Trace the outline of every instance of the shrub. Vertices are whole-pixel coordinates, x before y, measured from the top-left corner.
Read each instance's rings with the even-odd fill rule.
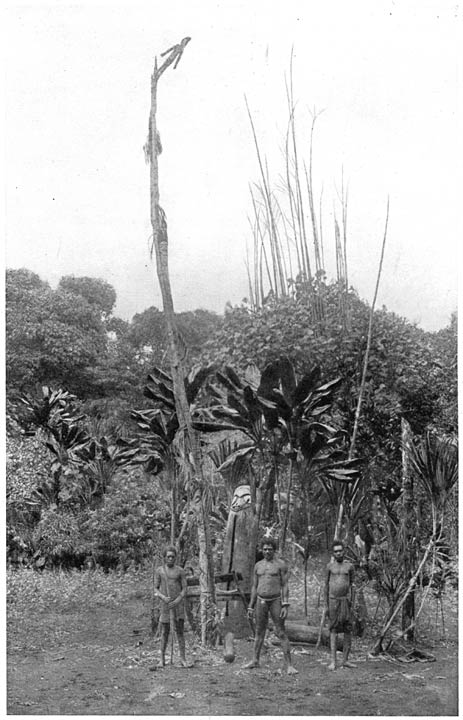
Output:
[[[31,437],[23,435],[16,426],[14,433],[6,436],[6,505],[7,553],[8,561],[21,564],[26,563],[33,553],[33,531],[40,517],[40,509],[32,500],[35,489],[44,482],[49,475],[49,460],[47,451],[36,436]]]
[[[93,559],[94,563],[107,568],[119,566],[140,565],[152,554],[153,547],[159,547],[168,539],[170,516],[167,504],[157,482],[147,475],[139,471],[130,473],[120,472],[113,480],[99,507],[86,511],[86,517],[81,526],[82,536],[87,555]]]
[[[54,505],[42,510],[41,518],[33,533],[33,543],[35,550],[34,559],[37,567],[50,566],[81,566],[85,560],[86,554],[86,548],[80,532],[78,516],[69,511],[60,510]]]

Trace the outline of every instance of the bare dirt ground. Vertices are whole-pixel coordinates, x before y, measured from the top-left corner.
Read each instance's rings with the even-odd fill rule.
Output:
[[[23,715],[342,715],[457,716],[457,658],[456,603],[446,603],[446,639],[432,623],[420,633],[420,647],[433,653],[437,661],[430,663],[400,663],[383,658],[369,659],[367,641],[355,641],[351,659],[357,663],[357,669],[329,671],[327,648],[294,647],[294,663],[299,673],[291,678],[281,673],[281,651],[270,643],[262,658],[262,668],[244,671],[241,666],[252,656],[252,641],[236,641],[237,658],[233,664],[224,663],[221,651],[203,651],[194,644],[192,635],[187,633],[187,654],[193,666],[188,669],[179,668],[176,647],[174,651],[174,665],[154,670],[160,648],[150,635],[150,604],[148,591],[135,582],[102,601],[101,592],[80,594],[72,598],[74,582],[68,586],[54,590],[55,597],[43,599],[40,587],[32,588],[26,611],[21,610],[18,592],[9,595],[8,639],[8,714]],[[42,601],[33,603],[34,595]]]

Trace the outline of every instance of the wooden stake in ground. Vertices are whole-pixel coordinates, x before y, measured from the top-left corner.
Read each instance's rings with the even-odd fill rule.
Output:
[[[153,240],[152,250],[155,254],[157,273],[161,291],[167,332],[169,355],[175,403],[179,427],[178,433],[179,441],[183,445],[190,487],[196,490],[197,501],[195,507],[198,531],[199,559],[199,570],[201,593],[201,641],[204,646],[206,642],[207,613],[208,601],[215,603],[215,595],[209,522],[206,506],[207,496],[207,486],[203,478],[198,438],[193,428],[184,382],[185,373],[181,356],[168,268],[168,237],[166,216],[160,205],[158,157],[162,149],[156,122],[158,81],[167,68],[171,65],[176,69],[190,38],[186,36],[180,43],[172,46],[160,56],[166,58],[159,68],[156,59],[151,79],[151,103],[148,138],[145,148],[145,154],[150,164],[150,199]]]

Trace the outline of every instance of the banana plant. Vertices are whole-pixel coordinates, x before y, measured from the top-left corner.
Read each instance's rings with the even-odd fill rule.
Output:
[[[78,451],[78,456],[82,459],[84,471],[81,475],[82,489],[82,499],[84,504],[93,504],[101,499],[117,473],[120,469],[131,464],[138,452],[138,448],[135,441],[109,435],[103,435],[96,439],[94,437],[87,446]]]
[[[187,503],[191,500],[192,489],[183,484],[181,468],[186,460],[182,455],[181,443],[178,432],[179,424],[176,411],[172,378],[159,368],[154,368],[148,376],[143,395],[152,402],[155,407],[145,410],[134,410],[129,414],[137,426],[138,431],[135,440],[139,448],[132,459],[133,463],[141,464],[148,473],[156,475],[163,471],[169,480],[171,513],[171,543],[175,539],[180,516],[180,496],[187,495]],[[195,417],[195,404],[202,387],[212,371],[212,366],[202,367],[195,366],[184,380],[187,399],[192,411],[192,417]]]
[[[337,482],[350,483],[359,477],[359,460],[348,461],[342,449],[342,435],[326,421],[341,383],[340,377],[322,384],[320,368],[316,367],[298,379],[293,366],[287,358],[283,357],[265,366],[261,374],[253,372],[252,377],[242,378],[229,365],[215,375],[218,382],[210,388],[213,400],[209,407],[202,410],[203,425],[218,423],[221,429],[231,429],[242,432],[242,440],[236,441],[234,449],[218,470],[227,472],[234,463],[247,463],[251,468],[255,459],[251,482],[251,496],[254,503],[258,495],[261,503],[264,491],[272,496],[276,486],[278,498],[281,492],[279,467],[289,464],[286,496],[290,498],[295,467],[301,479],[314,476],[315,467],[329,498],[333,501]],[[281,544],[285,543],[291,505],[287,503],[283,514],[280,508]]]
[[[229,507],[233,497],[234,490],[237,486],[248,482],[249,462],[245,453],[240,452],[240,445],[237,441],[227,438],[223,440],[207,453],[213,462],[215,467],[225,481],[228,501]]]
[[[266,412],[276,411],[276,404],[259,395],[256,383],[245,377],[241,378],[232,367],[226,365],[224,369],[215,373],[215,383],[210,383],[208,389],[212,399],[209,405],[199,410],[200,419],[195,420],[195,427],[205,432],[232,431],[238,435],[234,439],[234,448],[223,464],[218,467],[219,472],[229,472],[234,463],[247,465],[249,469],[250,489],[252,504],[255,510],[256,517],[260,520],[263,499],[268,483],[268,470],[272,465],[275,454],[275,433],[267,427],[265,416]]]
[[[343,449],[343,434],[325,420],[332,410],[336,393],[340,387],[342,381],[340,377],[325,383],[321,383],[321,370],[318,366],[313,368],[298,379],[292,363],[285,356],[276,361],[268,364],[263,372],[258,392],[275,405],[277,410],[266,410],[267,425],[272,428],[280,427],[283,432],[284,447],[283,452],[289,460],[289,475],[286,493],[290,498],[295,468],[306,496],[309,528],[311,525],[309,496],[311,483],[314,479],[319,479],[331,503],[333,503],[338,491],[338,483],[352,483],[358,478],[360,461],[356,460],[347,460],[347,454]],[[290,513],[290,503],[287,503],[281,530],[281,543],[284,547]]]
[[[41,386],[36,395],[26,394],[19,395],[19,401],[26,412],[25,416],[21,417],[22,422],[40,429],[46,433],[61,422],[74,423],[83,419],[83,415],[79,414],[75,406],[76,396],[62,389],[54,390],[48,386]]]
[[[72,482],[77,470],[85,463],[86,454],[90,441],[88,434],[79,425],[62,420],[57,426],[48,426],[48,437],[44,442],[52,457],[51,470],[51,479],[35,491],[35,498],[43,504],[53,503],[57,506],[71,498],[73,493],[71,488]],[[67,488],[63,480],[66,476],[70,481]]]

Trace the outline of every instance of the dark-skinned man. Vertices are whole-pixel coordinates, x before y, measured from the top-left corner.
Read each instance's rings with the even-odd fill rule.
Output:
[[[344,559],[344,546],[342,542],[335,540],[332,546],[333,559],[327,564],[325,587],[325,606],[329,619],[331,660],[329,670],[336,670],[336,656],[337,634],[343,632],[343,654],[341,667],[348,668],[357,667],[348,661],[351,646],[352,628],[353,584],[354,569],[353,565]]]
[[[272,618],[276,635],[280,639],[284,657],[284,663],[287,674],[294,674],[298,672],[291,663],[290,644],[284,628],[284,623],[287,616],[289,604],[288,573],[288,567],[283,560],[275,557],[276,545],[274,539],[268,538],[263,541],[262,547],[263,559],[256,563],[254,569],[250,603],[248,610],[250,617],[255,614],[256,634],[253,659],[243,667],[247,669],[259,667],[261,650],[263,645],[268,624],[269,617]]]
[[[185,570],[176,564],[177,552],[175,547],[170,546],[164,552],[164,564],[156,569],[154,579],[154,595],[161,600],[160,622],[161,626],[161,655],[158,667],[165,667],[165,655],[172,621],[177,636],[181,667],[187,667],[185,656],[184,617],[184,599],[187,587]]]

